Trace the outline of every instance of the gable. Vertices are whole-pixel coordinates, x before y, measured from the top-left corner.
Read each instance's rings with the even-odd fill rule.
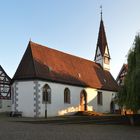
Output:
[[[0,99],[10,99],[11,94],[10,89],[10,85],[11,81],[10,77],[9,77],[1,66],[0,67]]]
[[[120,71],[116,79],[117,83],[122,77],[125,77],[127,73],[128,69],[128,65],[127,64],[123,64],[123,66],[122,66]]]
[[[27,47],[27,48],[19,65],[17,70],[16,71],[15,75],[13,76],[16,77],[17,79],[20,78],[32,78],[36,75],[34,63],[32,55],[32,52],[30,47]]]
[[[108,71],[103,70],[101,66],[98,64],[94,62],[78,57],[58,51],[32,42],[30,42],[25,53],[17,70],[13,79],[14,80],[35,79],[39,79],[46,80],[54,82],[63,83],[78,86],[91,87],[101,89],[109,90],[113,91],[117,91],[117,86],[116,82],[112,76]]]
[[[0,83],[3,84],[1,83],[10,84],[11,79],[10,78],[6,73],[2,67],[0,65]]]
[[[96,52],[95,56],[95,60],[102,59],[102,55],[99,47],[98,46]]]
[[[105,55],[108,56],[109,56],[109,51],[107,45],[105,48]]]

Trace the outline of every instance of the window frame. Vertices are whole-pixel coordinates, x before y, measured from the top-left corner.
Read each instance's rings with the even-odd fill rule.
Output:
[[[109,58],[108,57],[104,57],[104,62],[105,64],[109,64]]]
[[[65,88],[64,91],[64,104],[70,104],[71,102],[71,93],[69,88]]]
[[[103,105],[103,95],[101,91],[98,91],[97,96],[97,104],[99,105]]]
[[[42,103],[52,104],[51,103],[51,89],[49,85],[47,84],[46,83],[43,87],[42,92]]]

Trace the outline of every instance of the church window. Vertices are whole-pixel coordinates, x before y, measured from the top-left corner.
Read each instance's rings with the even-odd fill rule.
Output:
[[[67,88],[65,88],[64,93],[64,103],[66,103],[70,104],[70,90]]]
[[[97,97],[97,103],[98,105],[102,105],[103,103],[103,99],[102,92],[98,92]]]
[[[104,63],[107,64],[109,64],[109,58],[107,57],[104,58]]]
[[[48,84],[45,84],[43,88],[43,103],[51,103],[51,89]]]

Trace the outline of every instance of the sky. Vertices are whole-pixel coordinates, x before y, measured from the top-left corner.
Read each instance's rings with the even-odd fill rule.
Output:
[[[140,30],[140,0],[74,0],[0,0],[0,64],[4,69],[8,75],[12,78],[20,62],[27,47],[29,40],[49,47],[55,49],[78,56],[90,60],[94,60],[98,34],[100,21],[100,5],[102,5],[103,14],[103,18],[107,39],[109,49],[111,57],[111,72],[115,79],[123,64],[127,62],[127,54],[130,48],[132,47],[135,36]]]

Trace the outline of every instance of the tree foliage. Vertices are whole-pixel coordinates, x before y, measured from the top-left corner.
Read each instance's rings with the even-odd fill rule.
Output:
[[[120,89],[119,93],[118,94],[118,104],[122,107],[126,107],[124,108],[130,109],[134,111],[138,111],[136,110],[140,109],[140,35],[136,35],[134,42],[133,47],[129,52],[127,60],[128,65],[128,69],[127,74],[125,78],[124,84]]]

